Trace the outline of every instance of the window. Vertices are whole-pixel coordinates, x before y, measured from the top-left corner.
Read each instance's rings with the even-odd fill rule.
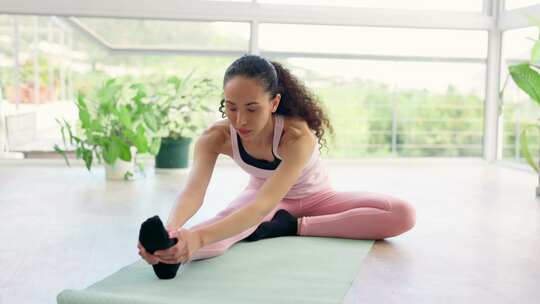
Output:
[[[61,142],[61,134],[55,118],[64,118],[70,121],[76,120],[78,115],[73,102],[77,92],[95,91],[110,76],[128,76],[138,79],[171,75],[183,76],[194,70],[197,75],[209,77],[220,83],[225,69],[233,59],[233,55],[207,54],[203,56],[177,54],[157,55],[146,49],[165,47],[172,49],[179,48],[207,50],[211,52],[217,50],[236,50],[240,53],[247,52],[249,25],[238,23],[180,22],[78,18],[73,20],[55,17],[0,15],[0,80],[2,111],[8,122],[8,141],[10,151],[51,151],[54,144]],[[20,99],[17,103],[14,42],[18,44],[19,77]],[[136,52],[117,51],[114,47],[124,47],[127,43],[145,48]],[[104,45],[83,30],[89,28],[110,46]],[[19,31],[18,39],[13,35],[16,23]],[[216,100],[215,110],[219,108],[219,100]]]
[[[276,55],[288,64],[296,75],[316,91],[329,111],[336,130],[336,147],[330,150],[331,156],[353,157],[394,155],[399,156],[482,156],[483,104],[485,85],[485,66],[487,33],[480,31],[441,30],[298,25],[260,24],[260,45],[263,54]]]
[[[315,58],[281,58],[283,62],[318,95],[328,112],[336,134],[336,143],[329,151],[331,157],[404,156],[482,156],[483,105],[485,65],[480,63],[444,63]]]

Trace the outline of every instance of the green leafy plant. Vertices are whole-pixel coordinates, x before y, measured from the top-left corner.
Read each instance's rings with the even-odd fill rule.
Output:
[[[162,138],[178,139],[183,138],[193,138],[205,125],[204,116],[213,112],[207,105],[208,101],[213,99],[217,96],[218,88],[214,81],[209,78],[193,78],[193,72],[183,78],[172,76],[154,84],[155,90],[155,94],[154,98],[157,105],[157,110],[159,114],[160,125],[161,123],[159,134]]]
[[[531,50],[530,59],[529,61],[509,66],[509,71],[510,75],[518,87],[523,91],[535,102],[540,106],[540,76],[539,72],[540,68],[540,31],[537,39],[534,39],[535,42]],[[531,124],[524,127],[520,135],[520,145],[522,153],[527,163],[538,173],[539,171],[538,165],[535,163],[529,149],[527,133],[534,128],[540,131],[540,126]],[[530,21],[534,22],[540,30],[540,20],[529,16]],[[500,95],[502,97],[502,91]]]
[[[59,125],[64,144],[64,150],[57,145],[54,146],[55,151],[62,155],[69,167],[69,162],[65,152],[68,143],[74,148],[77,159],[83,159],[89,172],[96,158],[100,164],[104,161],[111,166],[119,159],[130,162],[132,158],[132,147],[136,148],[137,153],[141,154],[148,153],[155,156],[158,152],[161,140],[157,134],[159,127],[156,106],[147,96],[146,86],[140,83],[130,84],[117,79],[108,79],[91,99],[80,92],[75,103],[79,113],[77,125],[73,126],[65,120],[55,119]],[[135,158],[135,163],[144,171],[143,165],[137,163]]]

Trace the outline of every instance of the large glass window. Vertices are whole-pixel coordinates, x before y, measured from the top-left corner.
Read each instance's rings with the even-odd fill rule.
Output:
[[[314,89],[328,109],[336,132],[336,147],[329,150],[330,156],[349,157],[374,156],[482,156],[483,105],[485,85],[486,32],[477,31],[363,28],[334,26],[275,25],[263,24],[260,31],[261,49],[265,52],[290,56],[283,59],[296,75]],[[305,54],[307,49],[314,58],[301,58],[289,54],[296,52],[300,55]],[[343,59],[325,58],[323,56],[339,58],[340,54],[349,57]]]
[[[258,35],[261,54],[284,63],[317,94],[328,110],[336,132],[336,145],[329,150],[328,155],[338,157],[393,156],[482,156],[483,108],[487,33],[479,31],[270,24],[261,24]],[[3,15],[0,20],[5,25],[0,33],[0,63],[2,87],[2,111],[8,115],[12,125],[25,126],[33,132],[8,129],[12,151],[51,150],[54,143],[61,139],[55,117],[77,120],[77,113],[72,101],[78,92],[90,92],[99,87],[108,76],[127,76],[138,78],[159,77],[167,75],[186,75],[193,70],[220,83],[226,68],[238,55],[248,51],[250,27],[247,23],[170,21],[99,18],[68,18]],[[20,64],[19,80],[21,96],[17,103],[13,88],[16,84],[14,63],[16,58]],[[15,22],[20,33],[18,39],[14,36]],[[18,45],[17,57],[13,50]]]
[[[71,112],[63,109],[60,102],[70,98],[72,93],[68,63],[73,54],[67,49],[70,42],[67,31],[61,27],[55,19],[33,16],[12,16],[0,15],[2,46],[0,50],[1,65],[0,82],[2,110],[6,127],[7,143],[10,150],[51,150],[50,146],[45,148],[42,143],[48,141],[56,130],[53,115],[64,112]]]
[[[318,95],[328,112],[336,134],[335,145],[326,152],[333,157],[399,156],[482,156],[482,148],[483,104],[485,65],[468,63],[441,63],[335,59],[288,58],[281,60]]]
[[[54,144],[62,140],[55,118],[64,118],[69,121],[75,121],[78,115],[73,101],[78,92],[86,93],[97,90],[108,77],[130,77],[136,79],[147,79],[170,75],[185,76],[194,70],[197,76],[212,78],[217,84],[221,81],[225,69],[234,58],[230,56],[202,54],[206,56],[182,55],[181,50],[236,51],[240,53],[247,52],[250,27],[247,23],[181,22],[170,22],[154,20],[133,20],[82,18],[71,19],[51,17],[0,15],[0,79],[2,110],[7,126],[7,137],[10,151],[51,151]],[[19,100],[16,94],[17,87],[15,61],[17,57],[19,64]],[[169,50],[165,55],[152,53],[152,49]],[[220,103],[216,100],[216,111]],[[19,34],[14,36],[16,27]],[[135,47],[134,51],[127,48]]]

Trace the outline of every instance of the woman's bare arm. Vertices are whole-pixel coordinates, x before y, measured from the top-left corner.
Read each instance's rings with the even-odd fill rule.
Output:
[[[185,187],[178,197],[176,203],[169,216],[166,227],[172,230],[176,230],[181,227],[199,210],[202,205],[208,185],[212,175],[213,171],[219,152],[219,147],[225,139],[219,127],[211,127],[202,134],[198,139],[195,145],[194,152],[194,163],[190,173]]]

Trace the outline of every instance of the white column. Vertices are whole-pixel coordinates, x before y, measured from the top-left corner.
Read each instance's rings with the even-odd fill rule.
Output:
[[[68,34],[68,46],[70,54],[69,60],[68,71],[68,97],[69,101],[74,99],[73,84],[73,71],[72,67],[73,63],[73,57],[71,57],[71,52],[73,52],[73,31],[69,29]]]
[[[56,96],[55,77],[53,69],[53,66],[54,60],[52,60],[52,54],[48,54],[49,61],[48,68],[49,81],[48,85],[49,87],[49,96],[51,97],[51,101]],[[47,41],[49,46],[53,44],[53,31],[52,18],[54,17],[49,17],[48,23],[47,26]]]
[[[260,54],[258,42],[259,23],[258,19],[252,19],[250,23],[250,34],[249,49],[249,53],[258,55]],[[253,4],[257,6],[259,5],[257,0],[252,0]]]
[[[392,156],[397,157],[397,138],[398,116],[398,106],[399,106],[397,102],[397,87],[393,86],[391,97],[392,99],[390,103],[392,107],[392,115],[391,136],[391,150]]]
[[[499,113],[498,109],[499,99],[500,75],[501,59],[502,35],[495,21],[488,33],[488,53],[486,75],[486,88],[484,108],[484,125],[483,157],[486,161],[491,162],[497,160],[499,121]],[[492,0],[490,9],[491,15],[496,21],[499,15],[500,5],[499,0]]]
[[[38,48],[39,41],[39,37],[38,30],[39,32],[38,23],[38,17],[34,16],[33,19],[33,53],[34,75],[34,100],[36,103],[40,103],[40,75],[39,54],[39,46]]]
[[[60,86],[61,98],[62,100],[66,100],[66,89],[65,68],[65,56],[60,56],[59,58],[60,74]],[[60,40],[59,44],[63,47],[61,47],[62,52],[65,52],[66,48],[65,30],[61,28],[59,30],[60,36]]]
[[[13,48],[14,70],[14,78],[16,93],[16,108],[18,111],[21,98],[20,78],[20,74],[19,51],[19,31],[18,16],[13,16]]]
[[[250,34],[249,49],[249,53],[259,55],[260,53],[258,44],[258,40],[259,22],[254,20],[250,22]]]

